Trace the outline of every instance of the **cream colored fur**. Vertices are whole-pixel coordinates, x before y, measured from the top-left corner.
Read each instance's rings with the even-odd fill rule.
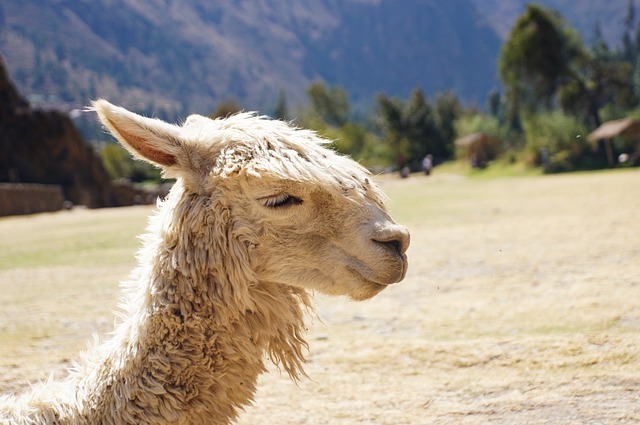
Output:
[[[383,195],[360,165],[322,146],[323,141],[311,132],[246,113],[215,121],[192,115],[181,127],[145,118],[100,100],[93,104],[102,122],[133,155],[162,167],[165,175],[178,181],[150,221],[136,269],[123,287],[122,311],[112,337],[84,352],[66,380],[40,383],[23,395],[0,397],[0,424],[229,424],[253,398],[258,375],[265,371],[265,355],[296,380],[304,373],[304,310],[311,308],[308,290],[363,299],[372,297],[388,285],[400,281],[406,273],[407,229],[392,222],[385,210]]]

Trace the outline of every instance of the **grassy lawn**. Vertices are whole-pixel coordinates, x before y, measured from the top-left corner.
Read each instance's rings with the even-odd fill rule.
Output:
[[[90,263],[98,263],[119,264],[131,258],[131,252],[138,244],[135,235],[143,230],[150,208],[123,208],[104,210],[83,210],[10,218],[0,218],[0,225],[3,230],[3,237],[0,241],[0,270],[23,268],[37,268],[45,266],[80,266]]]
[[[136,235],[144,231],[147,215],[153,210],[143,207],[94,210],[77,209],[73,211],[0,219],[0,299],[4,307],[0,312],[0,375],[0,382],[9,388],[27,383],[24,379],[43,379],[51,371],[62,371],[85,345],[93,333],[103,334],[110,330],[118,295],[118,281],[125,278],[135,263],[134,256],[139,244]]]
[[[378,178],[391,199],[392,215],[412,230],[408,278],[365,303],[315,296],[323,323],[309,321],[309,372],[311,379],[296,386],[275,370],[263,376],[255,405],[247,410],[238,423],[316,424],[547,423],[633,423],[640,420],[640,170],[630,170],[545,176],[524,174],[517,177],[462,176],[440,168],[430,177],[414,175],[404,181],[392,175]],[[0,312],[0,390],[25,389],[29,380],[46,378],[51,370],[61,373],[92,333],[104,334],[111,329],[118,296],[117,282],[125,278],[134,264],[134,254],[151,208],[137,207],[106,210],[86,210],[0,219],[0,299],[5,307]]]
[[[507,177],[512,177],[535,176],[542,175],[543,171],[541,167],[533,168],[527,166],[524,162],[520,161],[511,163],[505,160],[492,161],[489,167],[482,169],[472,169],[466,160],[456,160],[447,162],[440,165],[435,169],[438,174],[451,174],[462,175],[474,179],[491,179]]]

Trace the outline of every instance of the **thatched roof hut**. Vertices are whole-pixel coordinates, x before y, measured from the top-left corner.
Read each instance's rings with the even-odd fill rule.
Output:
[[[626,118],[605,122],[587,136],[588,140],[595,142],[604,139],[608,163],[611,167],[614,163],[613,152],[611,143],[611,139],[618,137],[630,140],[640,140],[640,121],[632,118]]]
[[[484,167],[488,161],[495,159],[499,152],[500,143],[499,140],[492,136],[481,132],[477,132],[455,140],[454,145],[461,150],[463,155],[470,159],[474,167]]]
[[[602,139],[610,139],[616,137],[621,137],[629,139],[640,139],[640,121],[632,118],[627,118],[623,119],[613,120],[604,123],[587,136],[590,141],[596,141]]]
[[[454,142],[456,146],[466,147],[481,143],[488,136],[483,133],[474,133],[467,136],[458,139]]]

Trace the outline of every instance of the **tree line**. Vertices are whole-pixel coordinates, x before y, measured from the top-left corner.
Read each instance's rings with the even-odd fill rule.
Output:
[[[465,106],[453,92],[436,94],[431,100],[420,88],[414,89],[407,100],[379,94],[369,112],[353,111],[347,91],[339,86],[329,86],[320,81],[312,83],[307,89],[308,105],[291,112],[287,104],[286,93],[281,89],[269,114],[279,119],[292,120],[296,125],[313,129],[333,142],[335,149],[352,156],[366,166],[376,170],[408,168],[418,171],[424,157],[431,154],[436,164],[465,157],[474,166],[483,167],[494,161],[521,162],[531,167],[542,167],[548,172],[603,168],[608,166],[602,144],[589,142],[586,136],[606,120],[627,117],[640,118],[640,22],[636,17],[634,0],[629,0],[619,45],[614,47],[609,46],[602,35],[600,24],[596,25],[588,46],[558,12],[530,3],[523,14],[518,18],[502,48],[498,61],[499,77],[503,84],[503,92],[495,91],[488,96],[486,105]],[[121,164],[126,158],[107,145],[102,155],[114,177],[157,178],[157,174],[133,165]],[[625,153],[640,164],[638,140],[615,140],[613,148],[617,154]],[[235,101],[226,101],[219,104],[211,114],[212,118],[228,115],[242,109]],[[456,145],[455,140],[472,134],[483,134],[485,142],[474,145]]]

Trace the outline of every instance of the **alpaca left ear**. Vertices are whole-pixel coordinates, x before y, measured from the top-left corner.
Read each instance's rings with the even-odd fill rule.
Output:
[[[114,105],[101,99],[92,102],[92,109],[96,111],[101,121],[126,149],[136,157],[147,161],[165,168],[177,165],[182,148],[180,128],[159,120],[140,116],[125,109]]]

